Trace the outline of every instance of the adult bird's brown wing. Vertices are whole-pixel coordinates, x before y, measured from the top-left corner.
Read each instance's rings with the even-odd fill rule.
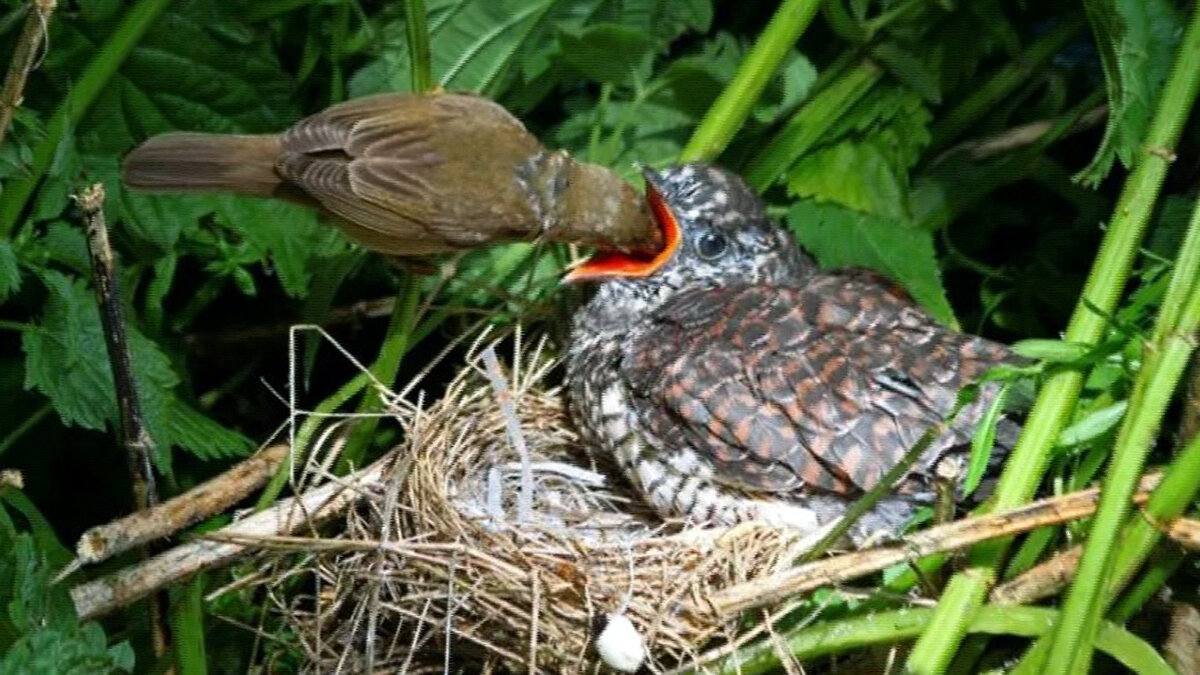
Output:
[[[626,346],[622,372],[634,394],[639,416],[656,451],[667,454],[680,440],[712,462],[717,481],[754,491],[784,492],[807,486],[838,494],[849,494],[872,488],[930,426],[952,410],[959,388],[1013,356],[1004,346],[944,328],[874,274],[851,272],[819,275],[800,289],[748,284],[682,294],[656,312],[657,327]],[[961,414],[947,433],[933,444],[924,459],[925,466],[951,446],[965,443],[994,387],[985,387],[984,395]]]
[[[280,174],[342,221],[350,234],[374,250],[410,255],[476,245],[494,239],[499,231],[510,238],[528,235],[528,222],[536,220],[515,176],[517,168],[543,152],[540,143],[502,106],[481,97],[455,94],[426,95],[386,94],[344,102],[303,120],[283,134],[277,168]]]

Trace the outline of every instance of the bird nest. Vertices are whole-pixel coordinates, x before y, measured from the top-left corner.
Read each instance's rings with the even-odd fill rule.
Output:
[[[797,536],[758,524],[710,530],[663,522],[649,512],[609,462],[590,454],[571,428],[560,389],[546,385],[553,363],[540,348],[523,353],[518,341],[510,364],[503,372],[491,347],[473,353],[440,400],[424,407],[399,401],[394,412],[406,431],[382,479],[368,486],[366,496],[331,528],[332,533],[270,576],[312,575],[312,596],[273,597],[307,653],[310,671],[323,672],[467,671],[590,672],[599,668],[594,628],[598,618],[624,614],[638,630],[648,651],[647,667],[656,672],[697,664],[704,650],[735,640],[735,623],[719,619],[705,601],[711,592],[790,566],[800,552]]]

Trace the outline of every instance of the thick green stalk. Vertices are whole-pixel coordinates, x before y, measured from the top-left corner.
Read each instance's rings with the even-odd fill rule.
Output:
[[[397,378],[401,362],[410,345],[415,315],[421,296],[421,277],[408,272],[404,286],[398,294],[396,304],[379,355],[369,370],[375,379],[388,387],[393,387]],[[367,416],[358,420],[351,433],[338,464],[340,470],[360,466],[366,450],[378,427],[380,418],[376,415],[384,410],[386,402],[382,392],[369,390],[360,401],[358,412]]]
[[[832,126],[842,119],[849,109],[859,101],[883,75],[883,70],[871,60],[862,60],[801,106],[780,131],[750,162],[744,174],[748,183],[759,191],[768,187],[803,154],[819,141]]]
[[[364,389],[370,380],[366,373],[359,373],[330,396],[320,403],[314,411],[301,425],[292,439],[290,453],[259,497],[254,508],[260,511],[273,504],[281,493],[291,474],[293,465],[298,463],[302,464],[309,447],[318,430],[326,418]]]
[[[425,92],[431,90],[433,86],[433,82],[431,70],[431,55],[425,5],[424,0],[404,0],[404,4],[406,24],[406,36],[410,58],[412,92]]]
[[[1161,532],[1150,523],[1169,521],[1182,515],[1200,489],[1200,434],[1192,438],[1167,469],[1161,482],[1143,508],[1146,518],[1134,518],[1123,536],[1114,564],[1116,575],[1111,581],[1110,594],[1120,588],[1147,557],[1161,538]]]
[[[51,164],[60,142],[69,129],[75,126],[147,30],[169,4],[171,0],[141,0],[128,11],[120,24],[85,69],[46,125],[46,135],[33,149],[31,161],[24,175],[8,179],[0,196],[0,240],[11,234],[37,185]]]
[[[695,131],[680,156],[681,161],[712,159],[722,152],[749,115],[751,110],[769,81],[779,69],[789,51],[809,24],[820,4],[820,0],[783,0],[756,43],[739,67],[733,79],[713,104]]]
[[[1069,343],[1096,344],[1102,337],[1122,291],[1182,129],[1200,84],[1200,12],[1194,12],[1163,93],[1136,168],[1128,177],[1081,296],[1063,338]],[[996,490],[992,509],[1007,509],[1027,501],[1041,481],[1053,442],[1065,425],[1083,383],[1083,372],[1065,371],[1050,376],[1040,392],[1020,438],[1005,467]],[[910,670],[920,673],[940,672],[948,663],[972,616],[961,608],[977,606],[976,600],[995,582],[996,570],[1012,539],[1001,539],[974,547],[971,556],[972,573],[947,588],[936,610],[936,631],[925,632],[907,661]],[[925,645],[937,641],[937,649]]]
[[[1046,62],[1065,47],[1085,25],[1083,14],[1075,14],[1066,18],[1031,45],[1019,56],[1000,69],[992,77],[939,119],[932,127],[930,146],[925,153],[930,157],[953,141],[985,114],[1023,85]]]
[[[1193,347],[1188,341],[1177,340],[1158,358],[1146,359],[1130,400],[1130,407],[1115,443],[1116,448],[1102,492],[1099,507],[1089,532],[1081,561],[1066,598],[1055,632],[1045,672],[1069,673],[1086,671],[1091,658],[1091,638],[1100,618],[1105,589],[1112,572],[1112,563],[1122,527],[1130,511],[1131,498],[1161,424],[1162,417],[1183,374]],[[1200,318],[1200,293],[1197,293],[1196,314]]]
[[[1200,208],[1196,208],[1181,250],[1133,391],[1127,413],[1117,437],[1097,512],[1091,527],[1080,563],[1060,615],[1048,656],[1048,671],[1067,673],[1086,669],[1092,657],[1090,639],[1100,619],[1105,594],[1109,587],[1119,536],[1130,509],[1130,501],[1169,402],[1188,364],[1194,345],[1194,334],[1200,323]],[[1179,126],[1184,122],[1200,87],[1200,10],[1196,10],[1172,74],[1185,73],[1184,82],[1168,81],[1158,113],[1160,118],[1165,110]],[[1151,141],[1150,152],[1160,151],[1165,147]]]
[[[802,660],[840,653],[867,646],[891,644],[910,639],[928,628],[936,628],[935,611],[928,609],[903,609],[804,627],[780,635],[780,640],[794,657]],[[997,634],[1033,637],[1042,635],[1050,629],[1057,611],[1045,608],[988,605],[978,608],[967,629],[972,633]],[[1174,673],[1152,646],[1115,624],[1104,622],[1096,640],[1097,646],[1140,675]],[[736,652],[719,664],[718,672],[724,675],[754,675],[779,671],[780,659],[774,640],[762,640]]]

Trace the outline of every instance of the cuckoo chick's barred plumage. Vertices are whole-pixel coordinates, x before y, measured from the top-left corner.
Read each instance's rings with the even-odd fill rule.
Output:
[[[679,245],[670,256],[629,274],[589,270],[584,276],[607,278],[576,318],[567,368],[572,412],[587,440],[609,453],[654,508],[662,514],[721,524],[756,518],[809,531],[837,517],[859,494],[875,485],[930,426],[952,410],[959,390],[993,366],[1015,359],[1005,346],[944,328],[883,277],[861,270],[822,272],[766,214],[759,199],[737,176],[711,166],[692,164],[647,174],[648,190],[661,218],[673,218],[680,230]],[[860,523],[857,535],[898,528],[911,513],[913,505],[930,499],[933,465],[949,452],[962,450],[996,388],[988,384],[976,402],[964,410],[890,496]]]

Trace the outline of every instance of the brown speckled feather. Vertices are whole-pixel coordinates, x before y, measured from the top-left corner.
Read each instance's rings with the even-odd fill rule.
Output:
[[[951,411],[959,389],[1008,356],[996,343],[944,329],[872,274],[844,273],[818,275],[802,289],[763,285],[740,285],[680,294],[660,308],[653,317],[655,326],[625,347],[622,374],[627,378],[650,438],[664,438],[679,427],[693,447],[714,464],[716,481],[755,491],[788,492],[807,486],[842,495],[872,488],[929,426]],[[933,444],[927,456],[932,460],[950,447],[966,442],[980,413],[977,405],[960,416],[949,433]]]

